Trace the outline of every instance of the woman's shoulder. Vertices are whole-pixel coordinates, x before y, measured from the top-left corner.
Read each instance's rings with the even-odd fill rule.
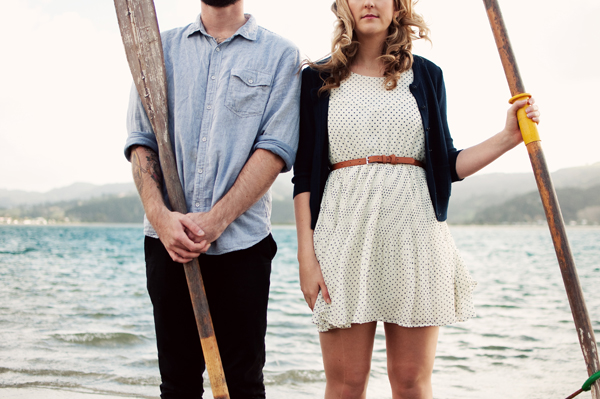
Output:
[[[306,65],[302,70],[302,78],[305,79],[313,79],[318,76],[320,72],[316,69],[310,65]]]
[[[325,58],[314,62],[305,62],[306,67],[303,69],[302,74],[303,77],[311,78],[313,79],[319,77],[327,76],[329,74],[321,69],[317,69],[314,65],[319,66],[326,64],[330,57]]]
[[[320,70],[309,64],[302,71],[302,86],[304,90],[309,89],[321,88],[328,76],[328,72]],[[322,61],[317,62],[319,65]]]
[[[438,65],[426,58],[418,55],[413,55],[413,65],[423,68],[429,72],[431,74],[442,74],[442,70]]]

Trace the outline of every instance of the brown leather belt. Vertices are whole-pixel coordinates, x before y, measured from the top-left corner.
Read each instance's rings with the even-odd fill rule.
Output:
[[[424,163],[413,158],[405,157],[397,157],[394,155],[389,156],[383,155],[377,155],[375,156],[368,156],[364,158],[355,159],[336,163],[332,166],[332,170],[334,170],[351,166],[363,165],[373,163],[394,164],[392,165],[401,164],[407,164],[421,167],[426,168]]]

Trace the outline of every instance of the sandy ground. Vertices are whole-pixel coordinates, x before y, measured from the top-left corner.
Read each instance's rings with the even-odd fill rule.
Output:
[[[87,392],[69,391],[55,389],[33,388],[0,388],[0,397],[3,399],[139,399],[139,397],[125,396],[107,395]]]

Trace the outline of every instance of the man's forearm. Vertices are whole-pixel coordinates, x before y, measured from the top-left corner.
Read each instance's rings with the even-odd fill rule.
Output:
[[[150,219],[165,206],[162,192],[163,178],[158,156],[154,151],[147,147],[141,146],[135,146],[131,152],[131,157],[132,169],[134,181],[146,213],[149,219]]]
[[[271,152],[266,150],[258,149],[250,158],[240,173],[233,186],[221,200],[220,199],[210,212],[212,220],[221,225],[218,230],[222,232],[226,227],[245,212],[263,196],[269,189],[285,165],[284,161],[278,156]]]
[[[176,212],[169,211],[165,205],[162,192],[163,178],[157,154],[152,150],[143,146],[137,146],[132,149],[131,158],[133,177],[148,219],[173,260],[180,263],[186,263],[208,250],[210,244],[203,239],[204,233],[189,217]],[[192,237],[188,237],[186,231],[191,233]]]

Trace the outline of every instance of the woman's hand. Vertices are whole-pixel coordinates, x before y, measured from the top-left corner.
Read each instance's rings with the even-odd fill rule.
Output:
[[[523,107],[529,105],[526,110],[527,117],[531,119],[534,122],[539,124],[540,120],[540,113],[537,105],[535,105],[535,99],[532,97],[527,100],[521,100],[517,101],[508,109],[506,123],[504,131],[508,141],[512,144],[512,148],[522,142],[522,137],[518,122],[517,111]]]
[[[312,254],[308,254],[301,260],[299,260],[299,270],[300,284],[305,300],[310,308],[313,311],[320,290],[326,303],[330,304],[331,300],[326,286],[324,280],[320,266],[313,251]]]

